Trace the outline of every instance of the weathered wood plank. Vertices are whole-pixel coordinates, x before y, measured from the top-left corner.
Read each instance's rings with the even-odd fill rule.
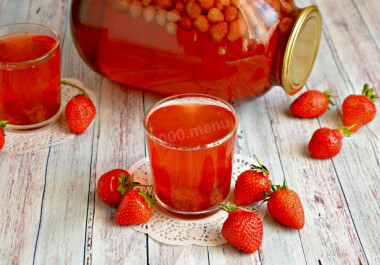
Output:
[[[47,217],[44,213],[46,210],[45,206],[54,213],[54,209],[61,211],[56,205],[66,206],[63,200],[51,207],[49,206],[49,202],[56,203],[49,200],[51,188],[51,184],[55,185],[54,180],[50,174],[52,169],[46,162],[54,160],[55,152],[61,147],[56,147],[50,153],[49,149],[40,150],[23,155],[13,156],[8,155],[1,159],[2,164],[4,167],[1,172],[6,174],[7,178],[13,182],[11,187],[5,185],[1,187],[7,188],[10,193],[6,192],[2,193],[10,196],[1,201],[13,200],[13,203],[7,203],[8,206],[17,206],[3,215],[1,215],[9,221],[0,221],[3,224],[7,223],[5,240],[10,244],[4,244],[14,249],[0,260],[6,264],[25,264],[33,261],[40,262],[41,249],[48,244],[53,247],[56,242],[54,250],[59,251],[59,245],[65,237],[60,238],[55,242],[53,237],[51,242],[45,241],[46,237],[46,229],[48,226],[52,231],[57,230],[70,218],[75,218],[76,214],[71,212],[68,217],[61,218],[56,226],[54,217],[62,217],[62,215],[56,216],[52,215]],[[53,27],[62,35],[64,31],[66,14],[66,1],[56,1],[56,3],[49,1],[25,1],[21,2],[15,1],[2,1],[0,4],[0,24],[7,24],[23,22],[29,22],[45,24]],[[7,237],[10,231],[17,232],[16,240]],[[46,251],[51,255],[58,254],[52,250]],[[83,241],[83,235],[79,241],[82,249]],[[17,181],[21,177],[25,178],[26,182]],[[49,218],[54,219],[51,226],[49,226]],[[72,237],[74,243],[71,247],[76,247],[75,242],[75,236]],[[13,169],[9,172],[6,171],[9,165]],[[18,191],[17,193],[12,192],[12,186]],[[2,254],[6,253],[8,249],[2,249]],[[13,217],[18,217],[18,220],[11,220]],[[62,257],[63,263],[67,257]],[[52,16],[57,20],[51,21]],[[55,239],[57,237],[59,233],[55,233]],[[64,198],[66,193],[61,194]],[[62,187],[57,187],[63,191]],[[55,255],[56,259],[60,255]],[[19,197],[15,197],[16,193]],[[6,180],[6,178],[0,178]]]
[[[380,15],[379,17],[380,9],[380,1],[374,0],[353,0],[353,4],[358,11],[359,11],[360,15],[378,48],[379,50],[380,48]]]
[[[209,253],[210,264],[214,265],[218,265],[236,264],[242,265],[247,264],[262,264],[260,259],[258,251],[253,254],[247,254],[237,249],[229,244],[224,244],[224,245],[212,247],[208,247]]]
[[[335,57],[339,62],[343,72],[348,76],[352,86],[360,90],[363,84],[363,81],[367,81],[373,85],[378,94],[380,91],[380,77],[377,70],[380,69],[380,52],[374,41],[375,36],[371,36],[368,29],[364,23],[362,16],[351,0],[336,1],[325,1],[311,1],[318,5],[322,14],[324,22],[326,36],[333,45]],[[376,10],[374,5],[373,12],[380,14],[380,10]],[[312,3],[309,1],[299,1],[305,3]]]
[[[90,128],[85,134],[75,137],[73,141],[67,142],[57,147],[52,147],[48,163],[46,186],[44,196],[39,238],[37,242],[36,255],[35,260],[36,264],[45,264],[55,261],[55,263],[76,264],[83,262],[87,206],[88,202],[88,192],[91,163],[92,137],[95,128]]]
[[[144,146],[144,138],[142,122],[143,113],[142,92],[124,87],[122,87],[104,78],[101,88],[100,99],[100,109],[99,113],[101,122],[99,134],[96,169],[96,178],[98,179],[101,175],[110,170],[117,168],[122,168],[127,169],[136,161],[145,156]],[[116,224],[115,219],[116,210],[106,205],[95,195],[95,206],[92,241],[92,264],[127,264],[132,262],[136,264],[147,264],[147,254],[146,235],[135,231],[128,227],[123,227]]]
[[[16,23],[27,22],[26,18],[28,17],[29,13],[29,6],[31,1],[25,1],[24,0],[23,5],[20,5],[21,2],[9,0],[1,0],[0,3],[0,25],[3,25]],[[17,14],[17,17],[14,15]]]
[[[87,214],[91,179],[95,176],[93,170],[93,161],[96,160],[96,150],[93,146],[94,144],[96,148],[97,135],[99,123],[99,114],[93,124],[84,134],[75,136],[73,140],[52,148],[47,170],[47,180],[42,211],[42,219],[40,227],[40,235],[37,244],[35,260],[36,264],[46,264],[52,261],[62,264],[76,264],[83,263],[85,251]],[[50,15],[49,19],[58,23],[57,27],[67,31],[61,33],[62,48],[62,76],[68,76],[80,79],[88,88],[93,90],[95,94],[99,94],[98,90],[101,78],[96,78],[95,73],[92,73],[79,57],[76,53],[71,40],[67,25],[61,22],[66,20],[67,5],[62,11],[63,19],[57,17],[55,21]],[[35,7],[40,9],[39,14],[45,10],[52,10],[55,8],[44,5],[40,7]],[[64,56],[70,54],[76,56]],[[97,102],[94,103],[98,106]]]
[[[362,264],[366,263],[352,220],[335,172],[334,167],[330,160],[324,161],[315,160],[310,157],[307,150],[307,144],[313,132],[319,127],[318,120],[298,120],[290,116],[287,109],[292,99],[283,96],[281,91],[271,91],[272,98],[266,98],[270,118],[273,122],[273,129],[281,159],[282,168],[283,172],[271,174],[279,174],[286,178],[288,187],[295,190],[299,195],[303,203],[306,219],[305,227],[298,232],[304,253],[306,262],[312,264],[320,262],[324,264],[348,264],[353,260],[361,260]],[[290,121],[293,126],[288,126]]]
[[[380,130],[379,118],[345,140],[341,154],[332,160],[318,161],[310,158],[306,147],[313,131],[322,126],[337,127],[341,125],[341,104],[346,96],[353,92],[360,93],[363,83],[368,81],[379,94],[380,39],[379,16],[380,12],[379,1],[373,0],[313,1],[320,7],[324,21],[324,30],[320,53],[308,84],[308,89],[320,89],[330,88],[338,95],[336,107],[318,119],[304,120],[293,118],[287,109],[293,98],[286,97],[280,89],[275,88],[263,97],[253,101],[236,105],[241,119],[240,131],[238,137],[238,152],[248,155],[257,154],[270,170],[272,178],[278,183],[282,181],[283,175],[287,178],[289,186],[298,192],[304,204],[307,222],[305,228],[299,232],[278,225],[268,214],[264,220],[264,242],[258,254],[246,255],[229,245],[207,248],[194,246],[176,247],[160,244],[126,227],[117,226],[114,220],[115,210],[104,205],[95,194],[96,182],[102,173],[117,167],[126,168],[146,154],[141,120],[145,109],[160,97],[143,92],[120,87],[94,73],[81,61],[74,48],[67,29],[66,13],[67,1],[22,1],[0,0],[0,25],[26,21],[46,24],[58,30],[64,42],[62,64],[63,75],[80,79],[98,95],[98,115],[92,128],[84,134],[62,145],[21,155],[11,155],[0,153],[0,224],[0,235],[5,243],[0,249],[0,264],[28,264],[35,260],[35,264],[52,263],[122,264],[126,263],[147,264],[231,264],[313,264],[319,262],[323,264],[380,264],[379,235],[376,230],[380,225],[380,190],[374,183],[380,183],[380,145],[378,137]],[[310,0],[298,0],[297,5],[302,6],[310,4]],[[26,176],[27,183],[16,180],[22,176]]]
[[[372,16],[379,18],[380,13],[379,2],[373,4],[369,14],[361,7],[369,5],[356,1],[341,1],[334,3],[324,1],[319,3],[320,8],[325,18],[326,31],[325,33],[329,40],[329,45],[333,47],[333,55],[339,67],[339,71],[345,73],[347,81],[336,83],[338,95],[337,102],[339,106],[337,110],[340,114],[340,107],[346,96],[353,93],[360,94],[364,82],[369,82],[379,95],[380,89],[380,81],[378,70],[380,65],[379,32],[369,20]],[[378,194],[380,190],[374,183],[380,183],[380,151],[380,142],[378,138],[380,127],[379,116],[374,121],[362,128],[351,137],[345,140],[341,154],[332,160],[337,174],[354,223],[367,259],[370,264],[378,264],[380,260],[379,237],[374,235],[379,235],[378,229],[380,222],[380,203]],[[326,125],[333,126],[326,117],[321,117],[321,123]]]
[[[0,152],[0,236],[2,243],[0,249],[0,264],[30,264],[33,259],[35,248],[35,244],[38,233],[40,221],[41,205],[43,195],[45,179],[46,162],[50,154],[45,150],[39,150],[21,155],[12,155]]]
[[[174,246],[162,244],[155,241],[149,238],[149,264],[158,264],[156,265],[165,264],[188,264],[205,265],[209,264],[207,247],[193,246],[194,245],[184,246]]]
[[[0,3],[0,25],[10,24],[17,23],[34,23],[43,24],[50,27],[54,29],[62,36],[65,30],[66,22],[66,13],[68,5],[69,4],[67,0],[56,0],[52,1],[42,0],[36,0],[32,1],[28,0],[18,1],[6,0],[2,0]]]
[[[275,91],[270,91],[267,95],[250,102],[243,103],[236,106],[240,117],[239,131],[237,144],[238,152],[250,156],[256,155],[259,159],[270,171],[270,179],[276,183],[282,183],[283,177],[283,171],[281,161],[282,154],[277,149],[276,142],[277,140],[272,128],[273,122],[268,112],[267,100],[276,105],[276,99],[272,100],[271,94]],[[264,231],[263,243],[259,252],[261,264],[305,264],[302,247],[298,233],[282,226],[277,224],[267,213],[263,221]],[[279,94],[284,93],[281,88],[276,87],[271,90],[277,90]],[[283,109],[279,104],[279,108]],[[277,258],[281,255],[281,259]]]

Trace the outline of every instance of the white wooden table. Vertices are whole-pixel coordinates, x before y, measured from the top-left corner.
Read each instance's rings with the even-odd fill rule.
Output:
[[[362,128],[350,138],[345,139],[341,153],[331,160],[312,160],[307,150],[307,144],[312,134],[318,127],[341,127],[341,105],[345,97],[353,93],[359,94],[366,81],[380,94],[380,0],[302,0],[296,1],[299,7],[317,3],[323,18],[323,30],[320,51],[313,71],[305,89],[332,90],[338,95],[336,107],[318,119],[303,120],[295,118],[289,113],[289,105],[294,99],[277,87],[261,97],[246,103],[235,104],[240,117],[237,152],[246,155],[257,154],[270,171],[273,180],[279,184],[286,176],[289,187],[297,191],[303,201],[306,217],[306,226],[300,231],[292,230],[278,224],[267,214],[264,220],[264,234],[263,243],[259,251],[251,255],[244,254],[228,244],[216,247],[172,246],[161,244],[129,228],[116,225],[114,219],[115,211],[101,202],[95,192],[97,179],[104,173],[115,168],[128,168],[136,161],[146,156],[142,120],[144,111],[161,97],[119,85],[91,71],[80,58],[75,49],[70,34],[68,19],[70,0],[0,0],[0,25],[21,22],[34,22],[48,25],[60,32],[62,43],[62,76],[77,78],[96,93],[98,113],[93,126],[85,133],[61,145],[18,155],[12,155],[0,152],[0,264],[235,264],[380,264],[380,113],[371,124]]]

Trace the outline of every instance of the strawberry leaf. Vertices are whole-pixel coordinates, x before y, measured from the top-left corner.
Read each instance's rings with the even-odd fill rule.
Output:
[[[153,205],[156,201],[154,197],[153,196],[153,188],[151,185],[151,191],[148,193],[142,192],[138,192],[138,194],[142,196],[147,204],[148,204],[148,208],[152,208],[152,203]]]
[[[336,98],[336,96],[332,94],[332,91],[331,90],[327,90],[322,93],[326,96],[326,97],[328,101],[329,105],[335,105],[335,104],[332,100],[332,98]],[[329,106],[328,108],[330,109]]]
[[[219,209],[228,212],[226,213],[230,213],[238,209],[242,209],[236,205],[232,204],[233,205],[219,204]]]
[[[8,121],[2,120],[0,120],[0,127],[5,128],[8,123]]]
[[[9,121],[1,120],[0,121],[0,130],[3,130],[4,133],[4,128],[7,126],[8,122]]]
[[[133,176],[132,174],[132,178],[128,176],[127,176],[122,172],[120,172],[120,177],[118,178],[120,183],[119,187],[117,189],[121,194],[122,195],[123,195],[131,189],[130,183],[131,185]]]
[[[269,172],[267,168],[263,165],[260,162],[256,156],[255,154],[254,156],[256,160],[259,164],[259,166],[252,164],[250,165],[251,169],[259,173],[261,173],[265,176],[269,174]]]
[[[120,172],[120,176],[118,179],[120,183],[120,184],[117,189],[121,194],[122,195],[123,195],[133,188],[136,187],[144,187],[151,188],[151,192],[147,194],[144,193],[146,196],[141,195],[145,198],[150,198],[149,202],[146,200],[149,206],[150,205],[151,205],[153,198],[153,187],[150,185],[145,185],[141,184],[138,182],[133,182],[134,176],[134,174],[130,175],[132,176],[127,176],[122,172]]]
[[[263,200],[264,202],[268,201],[271,196],[276,192],[282,189],[287,189],[288,187],[287,188],[285,177],[282,185],[272,185],[274,184],[270,181],[269,181],[270,183],[271,191],[267,192],[264,191],[264,200]]]
[[[366,83],[363,88],[362,93],[362,95],[366,96],[368,98],[373,102],[376,102],[379,97],[379,96],[374,93],[372,92],[374,92],[373,88],[369,89],[369,85]]]
[[[343,127],[339,128],[340,132],[344,135],[342,136],[348,137],[352,135],[350,134],[354,133],[350,131],[351,129],[357,125],[357,123],[354,124],[348,127]]]

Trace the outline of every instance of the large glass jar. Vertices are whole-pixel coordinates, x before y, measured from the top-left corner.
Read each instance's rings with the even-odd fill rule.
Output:
[[[95,71],[120,83],[166,95],[186,93],[202,93],[217,96],[230,101],[259,95],[276,85],[282,86],[288,94],[294,94],[304,85],[311,71],[318,50],[321,31],[321,19],[317,6],[311,6],[301,9],[296,7],[293,0],[73,0],[71,10],[71,30],[78,52],[87,64]]]

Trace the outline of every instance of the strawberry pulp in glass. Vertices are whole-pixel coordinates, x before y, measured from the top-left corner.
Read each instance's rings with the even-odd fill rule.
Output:
[[[233,157],[235,144],[238,119],[236,112],[231,105],[214,97],[196,94],[185,94],[164,99],[152,107],[145,116],[144,121],[156,197],[161,208],[170,214],[185,218],[200,218],[216,212],[218,208],[218,204],[226,200],[230,191]]]
[[[50,28],[35,24],[16,24],[0,27],[0,119],[9,121],[9,127],[16,129],[31,129],[43,126],[57,118],[61,107],[60,74],[60,47],[58,37],[54,31]]]

